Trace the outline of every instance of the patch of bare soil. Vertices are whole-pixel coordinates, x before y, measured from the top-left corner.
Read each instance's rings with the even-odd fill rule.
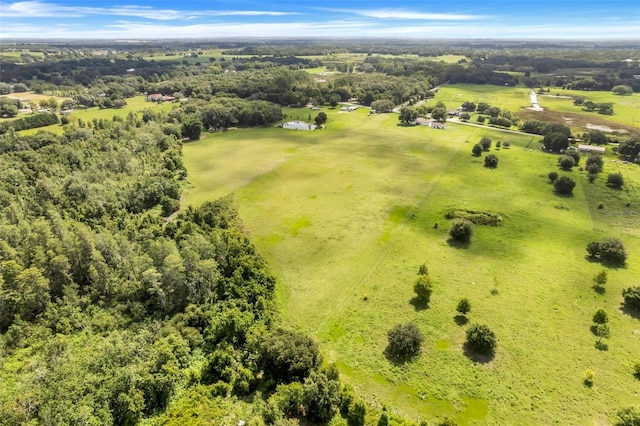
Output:
[[[617,123],[606,120],[603,116],[595,114],[587,116],[588,115],[552,111],[554,110],[534,111],[523,109],[516,114],[522,121],[533,120],[553,122],[564,124],[573,127],[579,127],[587,131],[591,129],[599,129],[611,133],[618,133],[622,134],[639,132],[640,128]]]

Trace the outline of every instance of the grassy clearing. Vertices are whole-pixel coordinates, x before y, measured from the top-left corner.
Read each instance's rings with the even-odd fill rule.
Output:
[[[125,107],[117,109],[101,109],[95,107],[84,109],[79,109],[72,112],[69,117],[72,122],[82,119],[83,121],[88,122],[94,119],[102,119],[111,120],[114,116],[125,117],[130,113],[138,113],[148,108],[168,111],[175,105],[171,103],[164,103],[160,104],[146,101],[146,96],[137,96],[132,98],[126,99],[127,103]],[[63,126],[59,124],[32,129],[25,130],[19,133],[26,135],[31,135],[43,130],[50,131],[56,134],[63,134]]]
[[[493,106],[509,110],[517,115],[522,120],[535,120],[561,122],[572,128],[575,132],[587,132],[594,126],[600,126],[606,130],[622,133],[637,132],[640,127],[640,94],[634,94],[630,96],[617,96],[610,92],[573,91],[558,89],[553,89],[549,95],[538,95],[538,101],[545,111],[533,111],[526,109],[531,106],[529,95],[530,89],[522,87],[506,87],[486,85],[471,85],[462,84],[442,86],[434,99],[429,101],[430,105],[442,100],[450,109],[458,107],[465,101],[480,102],[486,102]],[[614,115],[610,116],[585,111],[580,107],[573,105],[574,96],[581,96],[596,103],[609,102],[614,103]]]
[[[556,197],[545,176],[556,168],[556,157],[539,151],[534,137],[450,124],[445,131],[419,127],[400,127],[394,114],[367,116],[365,109],[347,114],[325,109],[329,116],[327,131],[300,132],[277,129],[250,129],[212,136],[183,148],[193,190],[186,194],[183,206],[235,191],[242,218],[279,279],[279,299],[284,320],[317,336],[327,356],[338,363],[346,380],[369,400],[410,418],[440,419],[448,415],[461,424],[606,424],[617,408],[637,403],[638,382],[630,372],[639,348],[640,322],[620,311],[621,288],[636,284],[640,271],[640,241],[638,217],[597,213],[600,201],[611,211],[638,210],[639,168],[607,161],[603,175],[592,185],[581,171],[568,172],[578,183],[572,198]],[[465,327],[454,322],[455,307],[461,296],[471,299],[470,321],[488,324],[498,335],[498,352],[491,363],[472,362],[462,351]],[[598,294],[591,287],[591,278],[602,266],[586,261],[585,243],[612,235],[624,240],[630,259],[626,268],[610,270],[605,294]],[[426,334],[422,355],[413,363],[395,366],[383,356],[387,330],[395,323],[414,320]],[[507,218],[502,227],[476,227],[471,245],[461,247],[447,243],[448,221],[443,217],[451,207],[502,214]],[[410,302],[418,265],[426,263],[436,284],[429,309],[417,310]],[[511,142],[512,148],[493,151],[501,159],[497,170],[484,169],[482,159],[470,156],[471,146],[484,136]],[[610,315],[612,335],[607,352],[594,349],[595,338],[589,331],[592,313],[603,306]],[[622,169],[629,186],[619,192],[604,187],[606,173]],[[589,389],[582,384],[585,369],[596,371],[595,385]],[[306,111],[288,111],[289,115],[306,115]]]

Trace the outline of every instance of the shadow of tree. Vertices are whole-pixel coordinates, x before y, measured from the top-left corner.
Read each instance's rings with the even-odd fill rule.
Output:
[[[640,319],[640,311],[634,309],[630,307],[625,303],[623,301],[620,306],[620,311],[625,314],[630,316],[636,319]]]
[[[470,245],[470,240],[463,241],[457,240],[453,238],[449,238],[448,240],[447,238],[447,244],[451,247],[461,249],[465,249],[469,247]]]
[[[606,288],[602,286],[596,285],[592,286],[592,288],[595,292],[601,295],[605,294],[606,292]]]
[[[468,324],[469,321],[468,318],[464,315],[459,314],[454,316],[454,322],[459,326],[463,326],[467,324]]]
[[[605,342],[601,341],[596,341],[595,344],[595,348],[601,351],[608,351],[609,347],[608,346]]]
[[[424,310],[429,308],[429,302],[424,300],[423,299],[416,296],[411,299],[409,303],[413,306],[416,311],[419,311]]]
[[[401,355],[393,353],[393,352],[388,345],[384,350],[384,354],[387,360],[395,366],[402,366],[418,357],[419,353],[408,355]]]
[[[466,356],[474,362],[483,364],[490,363],[495,357],[495,351],[485,352],[480,352],[476,351],[469,346],[467,342],[463,346],[463,352],[465,356]]]

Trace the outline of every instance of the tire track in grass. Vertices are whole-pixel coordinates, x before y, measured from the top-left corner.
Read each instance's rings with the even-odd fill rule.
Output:
[[[344,310],[351,302],[353,292],[359,287],[363,290],[370,282],[372,277],[390,250],[396,236],[403,230],[405,226],[422,206],[443,175],[446,173],[464,145],[466,145],[470,138],[475,133],[476,129],[474,128],[463,142],[461,142],[457,150],[453,152],[448,162],[442,170],[428,186],[425,192],[412,206],[405,214],[400,222],[390,233],[389,238],[379,250],[369,268],[363,274],[362,278],[353,285],[347,289],[343,296],[335,307],[327,313],[321,322],[312,330],[315,334],[333,318]]]

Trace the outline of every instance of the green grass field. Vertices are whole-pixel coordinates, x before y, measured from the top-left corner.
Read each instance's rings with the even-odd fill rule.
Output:
[[[528,110],[531,105],[529,95],[530,89],[523,87],[506,87],[487,85],[456,84],[442,86],[433,100],[428,101],[435,106],[435,102],[443,101],[449,109],[454,109],[460,106],[464,101],[479,102],[486,102],[493,106],[513,112],[523,120],[533,120],[561,122],[572,128],[573,132],[587,132],[592,129],[601,129],[607,132],[627,133],[640,131],[640,94],[635,94],[628,96],[617,96],[610,92],[598,91],[572,91],[553,88],[550,94],[538,95],[539,104],[546,110],[539,112]],[[610,116],[586,111],[581,107],[573,105],[574,96],[581,96],[596,103],[607,102],[614,102],[614,114]]]
[[[136,113],[140,112],[148,108],[165,110],[166,111],[170,110],[174,104],[170,103],[162,103],[160,104],[147,101],[145,96],[137,96],[132,98],[126,99],[127,104],[125,107],[116,109],[101,109],[95,107],[84,109],[79,109],[72,112],[69,117],[72,122],[81,119],[86,122],[96,119],[104,119],[111,120],[114,116],[123,117],[127,116],[131,112]],[[59,124],[21,131],[20,133],[26,135],[31,135],[43,130],[49,131],[58,134],[63,134],[63,126]]]
[[[191,186],[183,199],[182,206],[233,193],[249,232],[278,278],[279,303],[284,322],[313,334],[320,342],[327,358],[337,362],[345,379],[374,406],[386,405],[395,414],[432,421],[450,416],[460,424],[607,424],[618,408],[638,404],[639,382],[631,373],[640,348],[640,321],[620,311],[621,289],[636,284],[640,271],[640,226],[639,207],[640,167],[607,160],[604,173],[591,185],[583,171],[566,172],[578,182],[573,198],[556,197],[545,176],[557,169],[555,156],[540,152],[535,137],[508,134],[489,129],[449,124],[447,130],[398,126],[396,114],[366,116],[366,109],[347,114],[325,109],[329,117],[327,130],[308,132],[272,128],[229,131],[183,146]],[[498,350],[490,363],[474,362],[462,352],[465,328],[454,321],[455,306],[462,296],[471,299],[470,321],[488,324],[498,335]],[[626,268],[610,269],[605,294],[594,292],[591,279],[602,267],[585,259],[585,244],[610,236],[622,238],[629,256]],[[383,357],[387,332],[395,323],[415,320],[426,336],[421,356],[411,364],[395,365]],[[502,227],[475,227],[471,245],[461,247],[447,243],[448,220],[443,217],[448,207],[499,213],[508,217]],[[436,286],[428,309],[418,310],[410,303],[418,265],[426,262]],[[482,159],[470,156],[471,147],[483,136],[512,143],[511,149],[491,150],[501,159],[497,170],[484,169]],[[609,312],[611,332],[608,351],[596,350],[590,328],[592,314],[600,307]],[[620,192],[605,188],[606,173],[622,171],[627,183]],[[582,384],[586,369],[595,370],[595,384],[591,389]],[[288,111],[306,117],[307,111]]]

